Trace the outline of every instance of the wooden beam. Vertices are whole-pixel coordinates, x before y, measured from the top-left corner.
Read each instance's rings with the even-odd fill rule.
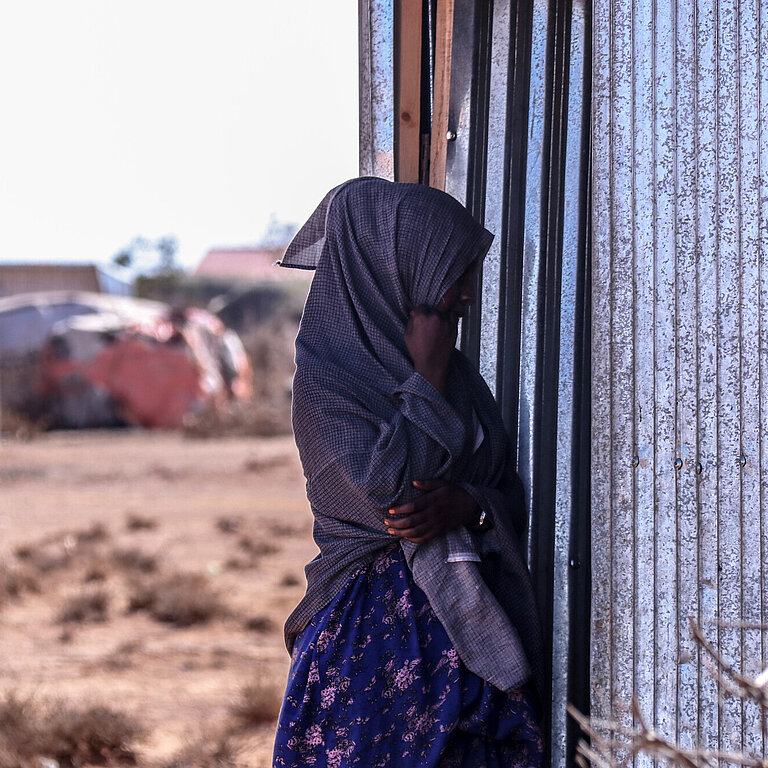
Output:
[[[430,186],[445,189],[448,119],[449,114],[454,8],[454,0],[437,0],[435,53],[434,94],[430,156]]]
[[[399,26],[398,75],[398,101],[397,105],[398,125],[396,180],[407,182],[419,182],[419,176],[421,68],[422,10],[422,0],[400,0]]]

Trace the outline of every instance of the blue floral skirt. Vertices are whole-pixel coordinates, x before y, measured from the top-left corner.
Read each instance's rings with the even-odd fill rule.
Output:
[[[382,552],[369,566],[357,573],[329,606],[322,610],[296,639],[286,694],[279,718],[274,755],[274,767],[349,768],[540,768],[543,745],[534,695],[526,689],[504,693],[466,669],[420,588],[415,585],[399,546]]]

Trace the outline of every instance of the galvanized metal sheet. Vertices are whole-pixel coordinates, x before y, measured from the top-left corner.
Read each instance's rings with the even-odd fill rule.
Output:
[[[535,431],[539,428],[534,415],[540,391],[536,384],[540,365],[538,351],[542,327],[540,285],[541,274],[542,182],[546,172],[544,152],[546,113],[546,71],[548,36],[549,4],[546,0],[534,0],[533,4],[527,141],[522,258],[522,278],[520,302],[521,318],[519,364],[519,401],[517,421],[518,471],[527,490],[533,488]],[[528,493],[528,503],[532,504],[532,493]]]
[[[394,0],[360,0],[360,23],[359,46],[360,76],[360,175],[375,176],[394,180],[394,130],[395,122],[394,99]]]
[[[681,744],[690,748],[698,742],[699,657],[698,648],[690,636],[684,617],[698,615],[699,571],[696,435],[698,414],[696,373],[699,344],[698,334],[690,332],[697,327],[697,240],[692,231],[696,217],[696,182],[697,138],[695,120],[686,120],[677,125],[677,218],[683,225],[676,227],[674,249],[676,256],[676,293],[677,311],[675,327],[677,360],[676,378],[677,400],[676,448],[682,464],[677,472],[677,536],[673,558],[677,562],[676,575],[684,575],[678,582],[678,657],[671,663],[671,669],[678,674],[677,697],[677,733]],[[696,114],[696,70],[692,53],[695,49],[695,0],[678,0],[678,17],[686,21],[678,27],[674,42],[676,110],[684,114]],[[697,578],[685,578],[686,574],[695,574]]]
[[[759,284],[757,337],[760,341],[758,353],[759,396],[758,403],[760,418],[757,424],[758,449],[755,458],[755,468],[759,477],[763,477],[768,468],[768,344],[765,340],[768,333],[768,322],[765,318],[768,310],[768,250],[768,175],[765,171],[768,167],[768,85],[768,9],[764,3],[760,3],[758,18],[757,53],[757,78],[759,85],[759,103],[761,107],[757,120],[759,145],[758,150],[758,224],[756,254],[759,266],[758,272]],[[768,506],[766,502],[766,490],[761,482],[757,511],[753,506],[751,514],[758,518],[760,528],[759,547],[762,557],[759,566],[760,583],[765,584],[768,579]],[[768,618],[768,590],[762,589],[759,603],[763,622]],[[761,632],[760,657],[764,663],[768,656],[768,636]],[[763,753],[768,750],[768,743],[762,742]]]
[[[600,284],[592,292],[592,397],[591,418],[594,425],[613,425],[611,395],[613,383],[610,340],[612,336],[612,288],[611,277],[612,237],[611,202],[613,195],[611,164],[612,93],[609,80],[594,73],[611,71],[612,54],[611,41],[613,19],[611,3],[606,0],[602,5],[596,5],[593,17],[593,51],[592,58],[593,78],[592,163],[593,220],[603,217],[599,225],[592,224],[592,265],[593,281]],[[592,545],[592,633],[590,655],[591,689],[591,710],[604,715],[612,711],[613,691],[613,613],[612,608],[613,578],[613,522],[612,482],[614,474],[612,449],[613,441],[595,435],[592,447],[591,509]],[[634,463],[635,458],[625,445],[624,462]]]
[[[711,622],[719,613],[718,566],[717,458],[718,454],[717,424],[719,412],[716,358],[718,345],[717,324],[714,300],[717,294],[717,175],[714,171],[717,161],[717,8],[697,2],[694,32],[697,54],[691,65],[694,71],[697,109],[694,114],[697,149],[696,183],[693,189],[697,214],[692,230],[696,233],[697,279],[697,391],[695,401],[698,411],[698,417],[695,452],[701,468],[698,483],[699,568],[697,581],[699,602],[698,617],[709,632],[717,633]],[[699,742],[714,748],[719,744],[720,715],[716,682],[696,668],[700,678],[699,703]]]
[[[475,25],[475,0],[454,0],[454,14],[448,130],[452,139],[448,141],[447,145],[445,190],[463,204],[467,204],[469,153],[471,130],[471,107],[473,68],[475,57],[473,56]]]
[[[586,171],[585,164],[589,159],[583,152],[584,82],[586,27],[584,2],[575,2],[570,21],[570,37],[564,187],[567,191],[563,202],[562,264],[559,289],[559,370],[557,396],[556,464],[555,481],[554,562],[552,628],[552,692],[551,719],[553,724],[551,765],[560,768],[569,765],[566,708],[571,690],[569,670],[572,610],[571,597],[571,581],[578,569],[588,567],[580,559],[572,545],[574,537],[574,464],[579,447],[575,442],[575,416],[578,412],[577,389],[579,317],[579,273],[583,266],[582,243],[585,201],[579,194]]]
[[[499,312],[501,273],[501,252],[503,237],[504,205],[505,201],[504,186],[506,159],[505,155],[510,43],[510,3],[494,3],[492,21],[490,83],[487,144],[485,227],[496,235],[483,263],[479,369],[492,391],[496,393]]]
[[[698,742],[715,748],[764,750],[756,711],[732,697],[718,702],[716,683],[705,672],[688,630],[689,617],[697,619],[732,664],[750,674],[765,662],[766,638],[746,625],[766,621],[766,521],[760,471],[766,458],[764,313],[766,297],[765,258],[765,167],[768,139],[765,110],[766,12],[756,0],[720,2],[717,7],[695,0],[658,0],[652,5],[627,0],[596,0],[594,45],[593,434],[593,715],[610,718],[634,695],[656,728],[687,746]],[[626,463],[629,440],[633,459]]]

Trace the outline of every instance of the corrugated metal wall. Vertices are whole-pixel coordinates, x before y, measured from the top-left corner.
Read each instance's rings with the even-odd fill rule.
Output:
[[[768,199],[768,6],[758,0],[654,0],[594,0],[594,91],[593,461],[592,484],[593,544],[593,635],[592,656],[593,714],[605,716],[634,694],[657,728],[689,745],[696,741],[733,750],[744,744],[763,751],[757,711],[730,697],[718,703],[716,685],[705,672],[688,630],[688,617],[695,617],[736,667],[754,673],[766,663],[766,635],[748,625],[768,621],[768,520],[761,477],[768,464],[768,341],[765,318],[768,307],[767,214]],[[715,626],[714,619],[746,626]]]
[[[476,362],[499,401],[517,448],[518,469],[529,491],[530,527],[530,560],[543,612],[552,680],[552,765],[571,765],[575,734],[566,721],[566,699],[589,710],[589,276],[588,223],[590,18],[584,0],[532,0],[526,1],[454,0],[448,124],[452,137],[447,146],[445,188],[468,207],[497,236],[483,268],[479,302],[462,329],[462,347]],[[396,79],[398,5],[392,0],[361,0],[361,174],[396,177]],[[423,3],[425,60],[434,66],[436,1]],[[431,104],[433,82],[427,76],[421,98]],[[422,135],[429,135],[430,127],[422,112]]]

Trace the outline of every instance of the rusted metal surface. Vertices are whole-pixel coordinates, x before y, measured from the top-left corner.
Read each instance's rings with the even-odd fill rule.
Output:
[[[766,634],[734,624],[766,621],[766,520],[760,476],[766,453],[766,356],[763,320],[766,304],[765,164],[768,154],[766,10],[757,2],[698,3],[694,0],[658,0],[654,5],[621,0],[595,0],[593,48],[593,258],[592,683],[592,715],[632,721],[619,707],[634,695],[655,727],[683,744],[763,751],[757,713],[732,697],[718,702],[717,687],[704,670],[688,629],[688,617],[696,618],[728,659],[749,674],[766,663]]]

